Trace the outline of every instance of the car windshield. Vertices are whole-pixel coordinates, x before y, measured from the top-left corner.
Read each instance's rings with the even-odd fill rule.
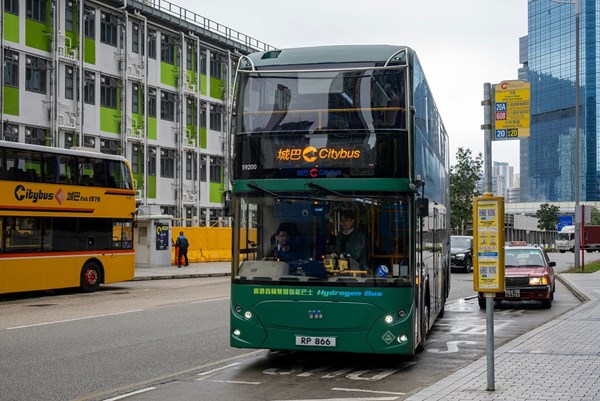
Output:
[[[509,268],[520,267],[542,267],[546,265],[542,252],[538,249],[508,249],[508,247],[505,251],[505,267]]]
[[[470,248],[471,246],[472,240],[471,238],[461,237],[451,237],[451,247],[454,248]]]

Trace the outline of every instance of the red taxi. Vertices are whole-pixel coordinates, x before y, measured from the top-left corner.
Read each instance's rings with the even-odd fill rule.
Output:
[[[546,253],[540,246],[528,245],[524,242],[518,241],[513,241],[510,245],[505,247],[505,291],[494,294],[494,301],[541,301],[544,308],[551,308],[554,296],[555,286],[554,266],[556,266],[556,262],[550,261]],[[485,310],[486,302],[483,293],[479,291],[478,300],[480,308]]]

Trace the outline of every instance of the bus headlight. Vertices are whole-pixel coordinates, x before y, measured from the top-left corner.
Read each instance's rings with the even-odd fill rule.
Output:
[[[397,341],[400,343],[403,343],[408,341],[408,337],[405,335],[401,335],[397,337]]]
[[[406,316],[406,312],[404,310],[400,310],[399,312],[398,310],[398,315],[400,318],[404,318]]]
[[[237,314],[241,313],[242,309],[241,306],[237,305],[236,305],[234,309],[236,313],[239,313]]]
[[[248,311],[247,310],[244,314],[244,317],[248,320],[250,320],[252,317],[252,312]]]
[[[386,315],[384,319],[386,323],[391,324],[393,321],[393,316],[389,315]]]
[[[239,329],[234,329],[233,331],[233,335],[237,337],[239,337],[241,333]]]

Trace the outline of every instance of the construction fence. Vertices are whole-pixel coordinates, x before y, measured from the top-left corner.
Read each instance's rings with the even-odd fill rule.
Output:
[[[188,249],[188,259],[190,263],[199,262],[208,262],[231,261],[232,257],[232,228],[228,227],[184,227],[172,226],[171,231],[172,244],[171,251],[171,261],[174,266],[176,264],[175,257],[176,249],[174,245],[177,238],[182,231],[187,238],[190,245]],[[256,230],[252,228],[248,234],[250,239],[256,241]],[[241,230],[241,238],[247,239],[245,230]]]

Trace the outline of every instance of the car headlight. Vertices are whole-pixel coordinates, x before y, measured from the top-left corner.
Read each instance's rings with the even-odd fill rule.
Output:
[[[463,259],[465,258],[465,254],[464,253],[460,253],[456,255],[456,258],[459,259]]]
[[[529,285],[534,286],[544,285],[548,285],[549,279],[545,276],[541,277],[530,277],[529,281]]]

